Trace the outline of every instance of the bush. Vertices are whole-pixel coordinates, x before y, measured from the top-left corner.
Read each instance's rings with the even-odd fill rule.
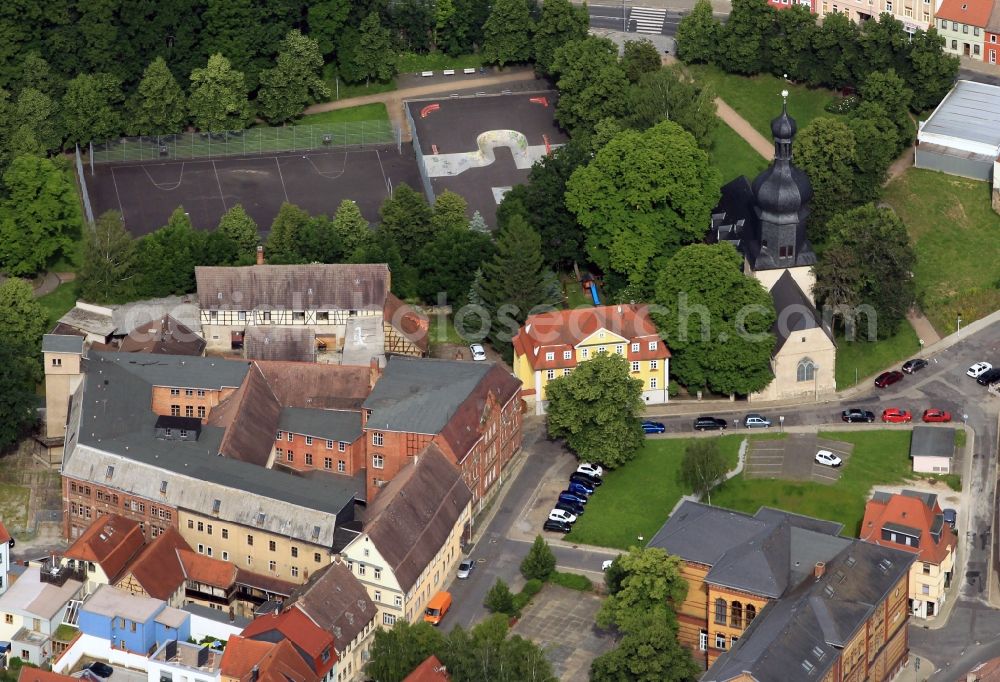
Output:
[[[571,573],[564,573],[556,571],[549,576],[549,582],[571,589],[582,591],[589,591],[593,590],[593,584],[589,579],[582,575]]]
[[[503,613],[511,616],[516,613],[514,606],[514,596],[507,585],[502,579],[498,578],[495,583],[486,596],[484,606],[492,613]]]
[[[535,579],[529,579],[524,586],[521,591],[522,594],[527,594],[530,598],[540,592],[544,584],[543,580]]]
[[[513,596],[512,605],[512,613],[508,615],[519,616],[522,611],[528,604],[531,600],[532,596],[523,592],[523,591]]]
[[[833,100],[827,103],[824,108],[826,112],[837,114],[848,114],[856,109],[860,102],[859,96],[855,95],[848,95],[848,96]]]
[[[674,380],[669,380],[668,385],[668,396],[671,398],[676,398],[680,393],[680,387],[678,383]]]
[[[555,570],[556,558],[544,538],[538,535],[528,553],[520,565],[520,571],[523,576],[528,579],[546,580]]]

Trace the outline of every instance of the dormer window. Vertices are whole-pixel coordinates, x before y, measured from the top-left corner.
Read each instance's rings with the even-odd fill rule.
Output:
[[[546,352],[546,356],[545,357],[546,361],[553,361],[554,359],[554,352]]]
[[[160,493],[164,495],[167,491],[168,482],[166,480],[162,480],[160,486]]]
[[[113,477],[114,471],[114,466],[110,465],[108,465],[106,471],[106,479],[109,480]]]

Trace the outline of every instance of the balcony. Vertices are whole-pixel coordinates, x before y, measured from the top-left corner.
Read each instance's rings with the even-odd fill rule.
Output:
[[[42,562],[39,573],[39,578],[41,583],[51,584],[60,587],[64,585],[70,579],[75,580],[81,583],[86,583],[87,579],[86,573],[83,569],[77,568],[72,568],[55,564],[51,559],[47,559]]]

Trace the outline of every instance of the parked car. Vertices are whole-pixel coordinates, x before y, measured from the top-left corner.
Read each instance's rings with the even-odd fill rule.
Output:
[[[584,512],[584,507],[580,503],[558,500],[554,506],[554,509],[564,511],[576,517],[581,516]]]
[[[566,491],[575,495],[582,497],[588,497],[593,494],[595,487],[589,483],[581,480],[573,481],[571,480],[567,486]]]
[[[582,482],[593,488],[599,487],[602,483],[602,479],[579,472],[574,472],[570,477],[570,482]]]
[[[856,408],[846,410],[842,411],[841,416],[842,420],[849,423],[864,422],[871,423],[875,421],[875,416],[873,412]]]
[[[978,378],[983,374],[993,368],[991,364],[987,362],[977,362],[969,367],[967,371],[967,375],[974,378]]]
[[[95,661],[84,667],[88,670],[101,678],[109,678],[113,673],[113,668],[109,665],[100,661]]]
[[[902,380],[904,377],[903,373],[898,371],[893,370],[893,371],[884,372],[877,377],[874,382],[874,385],[879,388],[885,388]]]
[[[888,408],[883,411],[881,417],[882,421],[888,423],[908,423],[912,421],[912,413],[908,410],[897,408]]]
[[[614,560],[604,560],[602,563],[602,572],[608,570],[612,565]]]
[[[481,344],[475,343],[469,346],[472,355],[473,361],[483,361],[487,360],[485,349]]]
[[[822,465],[833,467],[839,467],[842,463],[842,459],[831,452],[827,450],[819,450],[815,456],[815,462]]]
[[[603,477],[603,468],[599,465],[588,463],[581,463],[576,470],[577,473],[582,473],[592,477],[601,478]]]
[[[576,494],[567,490],[560,493],[557,499],[560,502],[566,502],[585,506],[588,501],[588,496],[585,494]]]
[[[744,418],[744,426],[747,428],[768,428],[773,424],[769,419],[759,414],[753,413],[751,414],[747,414]]]
[[[568,533],[573,529],[570,523],[548,519],[543,523],[543,530],[546,531],[564,533]]]
[[[666,428],[663,423],[648,420],[644,420],[641,424],[643,429],[646,434],[661,434],[665,432]]]
[[[473,571],[475,567],[475,561],[468,559],[463,559],[458,566],[456,577],[459,579],[467,579]]]
[[[439,626],[443,618],[449,610],[452,603],[452,598],[450,592],[441,591],[434,595],[427,604],[423,618],[424,622],[428,622],[434,626]]]
[[[577,516],[564,510],[553,508],[548,515],[548,520],[554,520],[561,521],[572,524],[577,520]]]
[[[922,416],[922,421],[929,423],[939,422],[940,423],[945,423],[950,422],[952,418],[951,413],[943,410],[931,408],[931,409],[925,410]]]
[[[710,416],[699,416],[694,421],[693,428],[697,431],[726,429],[728,424],[726,420]]]
[[[1000,368],[993,368],[983,373],[976,379],[977,383],[983,386],[988,386],[997,382],[1000,381]]]
[[[928,361],[920,358],[917,358],[908,360],[902,365],[901,369],[904,373],[911,374],[928,366]]]
[[[942,510],[944,522],[948,524],[954,531],[957,523],[957,513],[955,509],[947,508]]]

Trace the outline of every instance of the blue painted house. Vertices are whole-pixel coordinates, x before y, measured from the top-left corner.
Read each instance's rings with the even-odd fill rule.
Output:
[[[84,634],[108,640],[111,647],[146,655],[157,649],[164,643],[171,640],[186,641],[190,635],[190,616],[185,612],[169,606],[163,601],[148,597],[136,596],[108,585],[102,585],[80,608],[78,626]]]

